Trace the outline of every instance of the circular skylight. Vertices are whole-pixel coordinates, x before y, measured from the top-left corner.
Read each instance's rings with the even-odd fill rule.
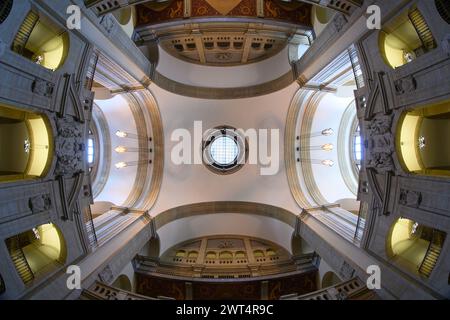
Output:
[[[210,148],[210,153],[213,160],[217,163],[224,166],[233,164],[238,157],[239,153],[239,148],[236,142],[232,137],[226,136],[220,136],[213,141]]]

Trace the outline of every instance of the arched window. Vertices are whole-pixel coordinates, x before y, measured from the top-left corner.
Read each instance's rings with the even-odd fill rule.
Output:
[[[19,275],[25,284],[34,280],[34,279],[58,268],[65,263],[67,254],[65,241],[60,230],[52,223],[42,225],[20,234],[5,240],[9,253]]]
[[[206,134],[202,143],[203,153],[203,161],[207,168],[216,173],[221,174],[231,174],[242,168],[246,161],[248,150],[248,144],[245,137],[241,136],[236,129],[225,126],[212,129]]]
[[[33,11],[30,11],[21,26],[13,41],[12,50],[37,64],[54,71],[63,65],[67,57],[69,50],[69,36],[67,32],[49,19]]]
[[[436,48],[437,45],[433,35],[426,21],[421,13],[417,8],[413,8],[384,27],[380,34],[379,45],[381,53],[386,63],[393,68],[397,68],[411,62],[420,56]]]
[[[241,251],[239,251],[235,253],[235,258],[238,259],[245,259],[246,257],[246,256],[245,252]]]
[[[94,146],[94,140],[93,138],[89,138],[88,140],[87,147],[87,159],[88,163],[90,166],[93,165],[95,157]]]
[[[427,227],[409,219],[399,218],[394,224],[391,230],[388,249],[388,256],[400,266],[413,273],[419,274],[426,277],[430,276],[437,263],[440,254],[446,237],[445,233],[438,230]]]
[[[0,3],[0,24],[1,24],[6,20],[10,13],[13,5],[13,0],[2,0]]]
[[[353,163],[357,172],[359,173],[361,169],[361,165],[363,156],[362,139],[361,134],[361,130],[359,125],[357,125],[356,128],[353,133],[351,143],[352,157]]]
[[[46,119],[40,115],[0,105],[0,146],[2,154],[0,158],[0,182],[7,182],[44,176],[51,162],[52,147],[49,126]]]
[[[266,251],[266,255],[269,257],[271,257],[276,256],[276,252],[272,249],[267,249]]]
[[[406,170],[412,173],[424,175],[443,176],[450,176],[450,152],[448,147],[450,144],[450,101],[433,105],[407,112],[401,117],[397,138],[397,147],[401,162]]]

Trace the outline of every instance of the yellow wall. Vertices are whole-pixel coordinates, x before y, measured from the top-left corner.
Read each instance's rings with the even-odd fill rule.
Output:
[[[64,263],[66,258],[66,248],[65,241],[62,235],[55,225],[51,224],[40,225],[37,229],[41,240],[36,240],[31,244],[23,248],[23,251],[33,273],[43,272],[57,262]]]
[[[390,244],[392,252],[397,261],[402,263],[413,271],[417,271],[425,257],[429,245],[428,241],[412,236],[411,233],[413,226],[415,222],[408,219],[399,219],[394,226],[391,235]]]
[[[41,118],[37,118],[35,119],[28,119],[27,123],[30,133],[32,149],[31,155],[28,168],[26,174],[32,176],[39,176],[43,175],[48,163],[50,155],[50,142],[49,135],[45,121]]]
[[[52,70],[58,69],[64,62],[67,56],[69,49],[69,37],[67,32],[61,31],[57,32],[50,26],[40,21],[37,24],[31,33],[30,37],[25,47],[29,50],[34,53],[33,60],[39,56],[43,58],[41,65],[46,68]]]
[[[418,137],[417,133],[421,122],[421,117],[407,114],[404,119],[401,125],[399,141],[400,145],[400,153],[404,163],[408,171],[413,172],[422,170],[420,163],[420,157],[417,151],[418,141]]]
[[[419,48],[422,44],[412,24],[408,18],[403,23],[399,24],[395,29],[381,31],[380,35],[379,44],[380,51],[386,63],[393,68],[397,68],[407,63],[404,56],[405,52],[413,53],[415,49]]]

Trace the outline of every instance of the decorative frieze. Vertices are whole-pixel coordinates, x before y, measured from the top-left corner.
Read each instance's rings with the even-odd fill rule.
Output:
[[[57,129],[58,135],[55,139],[55,149],[58,161],[55,172],[56,175],[65,176],[74,175],[79,172],[83,171],[83,158],[85,149],[85,145],[83,139],[81,124],[75,121],[73,117],[68,116],[68,117],[57,119]]]
[[[391,131],[392,121],[392,116],[380,116],[372,120],[367,129],[368,137],[365,143],[368,151],[366,168],[373,168],[380,172],[393,171],[395,170],[394,162],[392,156],[395,149],[393,135]]]

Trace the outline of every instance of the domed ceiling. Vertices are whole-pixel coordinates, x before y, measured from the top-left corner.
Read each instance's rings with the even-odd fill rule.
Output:
[[[136,30],[136,40],[139,45],[146,45],[157,39],[161,48],[176,57],[192,63],[214,66],[231,66],[257,62],[271,57],[283,50],[292,38],[299,38],[304,44],[309,44],[310,32],[312,28],[311,17],[311,5],[302,3],[284,4],[280,1],[266,1],[263,8],[258,6],[257,1],[245,0],[222,1],[216,0],[201,0],[192,2],[190,7],[186,6],[184,1],[175,0],[163,4],[155,3],[146,3],[136,6],[137,17]],[[264,21],[254,20],[261,17],[265,17]]]

